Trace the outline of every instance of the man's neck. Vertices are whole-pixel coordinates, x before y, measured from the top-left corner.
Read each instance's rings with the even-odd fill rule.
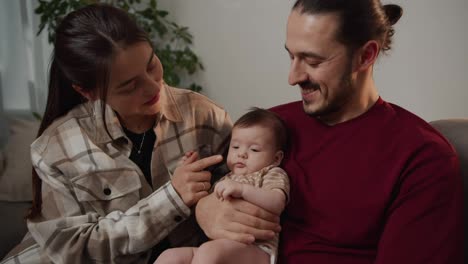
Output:
[[[330,126],[345,122],[353,119],[367,112],[377,101],[379,97],[374,81],[372,77],[372,69],[358,74],[351,85],[353,86],[352,90],[353,90],[352,96],[348,98],[342,106],[340,110],[325,117],[319,117],[320,120]]]

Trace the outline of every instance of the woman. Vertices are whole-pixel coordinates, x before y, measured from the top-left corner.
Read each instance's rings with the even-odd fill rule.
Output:
[[[190,209],[201,198],[207,195],[210,187],[211,173],[203,169],[221,162],[221,155],[213,155],[222,152],[231,128],[231,121],[225,111],[205,97],[187,90],[173,88],[164,83],[162,65],[153,51],[148,37],[124,11],[105,5],[91,5],[68,14],[57,28],[50,74],[48,102],[37,140],[30,146],[33,165],[34,201],[28,220],[29,235],[6,259],[6,263],[51,263],[147,263],[169,246],[198,245],[201,238]],[[176,169],[177,162],[186,152],[195,150],[199,155],[193,156]]]

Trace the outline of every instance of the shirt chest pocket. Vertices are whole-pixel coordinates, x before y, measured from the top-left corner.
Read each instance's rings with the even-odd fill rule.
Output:
[[[140,199],[139,189],[141,188],[141,184],[139,176],[137,172],[132,170],[111,170],[109,171],[98,171],[78,177],[73,180],[73,187],[77,200],[83,204],[86,210],[91,210],[99,213],[100,214],[107,214],[116,210],[125,211],[129,208],[137,203]]]

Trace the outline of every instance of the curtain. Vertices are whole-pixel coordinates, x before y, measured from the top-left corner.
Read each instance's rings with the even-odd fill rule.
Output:
[[[47,92],[46,81],[46,77],[51,48],[47,41],[47,38],[45,30],[40,36],[36,36],[39,22],[39,17],[33,13],[38,1],[33,0],[8,0],[0,2],[0,108],[3,107],[3,110],[25,110],[42,114],[45,107],[45,100]]]

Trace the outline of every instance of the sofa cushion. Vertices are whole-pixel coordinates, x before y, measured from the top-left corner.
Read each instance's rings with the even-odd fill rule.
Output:
[[[31,174],[32,168],[30,154],[30,145],[36,137],[40,122],[27,112],[9,112],[3,117],[7,120],[8,132],[8,140],[2,149],[0,150],[1,162],[0,168],[4,168],[0,173],[0,201],[32,201],[32,193]]]
[[[468,176],[468,119],[446,119],[444,120],[431,121],[431,125],[444,135],[455,148],[459,157],[461,170],[464,178],[466,180]],[[464,183],[468,186],[468,182]]]
[[[8,123],[7,119],[3,113],[1,114],[0,115],[0,176],[1,176],[4,170],[5,166],[5,156],[3,150],[7,142],[7,140],[9,136]]]
[[[8,215],[8,217],[0,217],[0,230],[2,237],[0,240],[0,260],[15,246],[22,240],[25,235],[27,231],[25,216],[31,206],[31,202],[8,202],[0,201],[0,211],[3,214]]]
[[[464,234],[464,240],[465,238],[464,246],[465,258],[468,258],[468,119],[447,119],[445,120],[439,120],[431,122],[431,125],[444,135],[455,148],[457,152],[459,159],[460,163],[460,167],[463,180],[464,202],[464,221],[465,225]]]
[[[8,126],[8,122],[6,117],[4,113],[0,114],[0,149],[3,149],[5,146],[9,135]]]

